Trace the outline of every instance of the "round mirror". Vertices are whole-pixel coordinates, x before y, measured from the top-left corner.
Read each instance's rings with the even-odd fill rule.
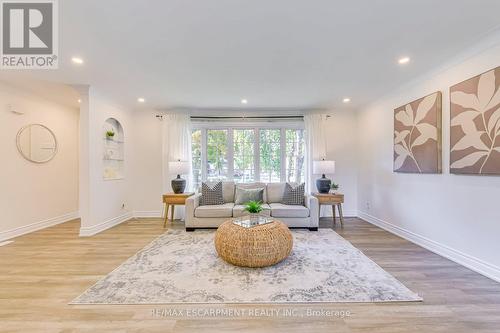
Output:
[[[29,161],[36,163],[44,163],[53,159],[57,152],[57,141],[53,132],[45,126],[40,124],[30,124],[20,129],[17,135],[17,147],[22,156]]]

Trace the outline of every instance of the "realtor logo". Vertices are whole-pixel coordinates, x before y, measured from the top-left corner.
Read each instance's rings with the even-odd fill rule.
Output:
[[[2,20],[1,29],[2,40],[1,61],[1,69],[56,69],[58,65],[57,12],[57,5],[56,0],[33,0],[29,1],[1,0],[1,15]]]

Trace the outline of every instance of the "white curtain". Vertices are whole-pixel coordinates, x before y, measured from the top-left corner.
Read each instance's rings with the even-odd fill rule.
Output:
[[[171,173],[168,166],[169,162],[181,160],[182,161],[187,161],[192,165],[191,142],[191,123],[190,116],[182,114],[168,114],[163,116],[163,162],[163,188],[164,192],[172,192],[171,182],[176,176]],[[175,218],[179,218],[184,219],[184,206],[175,206]],[[187,180],[186,191],[191,191],[192,183],[192,174],[190,171],[188,175],[183,175],[182,177]]]
[[[306,189],[307,193],[318,191],[315,183],[317,176],[313,175],[312,171],[313,161],[317,160],[326,159],[327,148],[326,150],[327,135],[325,126],[327,119],[327,114],[309,114],[304,116],[306,151],[306,166],[305,170],[306,178]]]

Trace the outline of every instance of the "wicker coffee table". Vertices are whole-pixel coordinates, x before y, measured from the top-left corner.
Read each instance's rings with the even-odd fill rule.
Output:
[[[276,220],[272,222],[251,227],[244,227],[236,224],[229,220],[220,225],[215,235],[215,248],[220,257],[227,262],[237,266],[248,267],[264,267],[273,265],[288,257],[291,252],[293,245],[293,238],[291,232],[283,222]]]

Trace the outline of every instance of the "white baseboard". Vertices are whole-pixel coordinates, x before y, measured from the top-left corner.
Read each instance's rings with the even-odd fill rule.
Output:
[[[17,237],[52,226],[72,220],[79,218],[79,213],[80,212],[76,211],[52,218],[37,222],[27,225],[19,227],[9,230],[0,232],[0,242],[13,238]]]
[[[132,212],[128,212],[124,214],[110,219],[96,225],[88,227],[83,227],[83,225],[80,229],[80,234],[78,234],[82,237],[85,237],[92,236],[103,231],[129,220],[134,217]]]
[[[162,216],[162,211],[134,211],[133,214],[134,218],[161,218]]]
[[[359,217],[367,222],[377,226],[396,235],[416,244],[444,257],[468,268],[476,272],[494,280],[500,283],[500,267],[494,265],[472,256],[468,255],[450,247],[409,231],[403,228],[393,225],[393,224],[368,214],[361,211],[357,213]]]

